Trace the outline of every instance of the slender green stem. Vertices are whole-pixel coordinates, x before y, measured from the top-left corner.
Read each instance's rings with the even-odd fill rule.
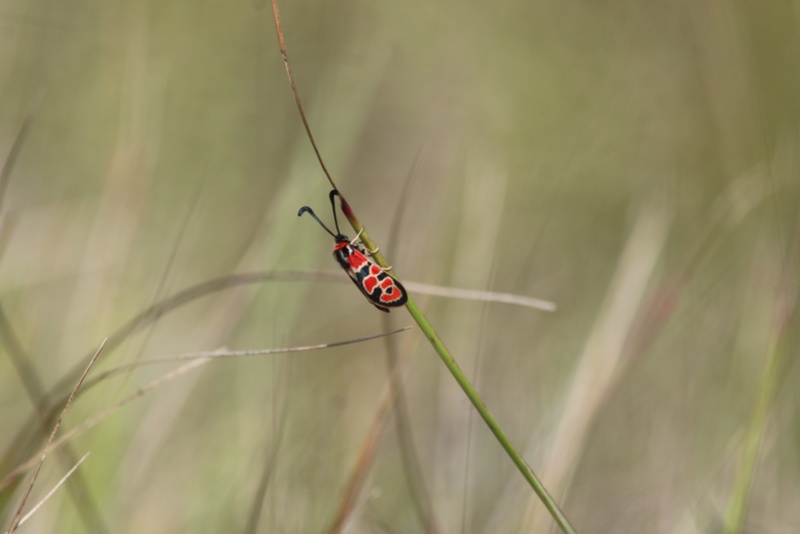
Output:
[[[409,295],[406,307],[450,372],[520,472],[533,489],[564,533],[573,534],[575,531],[558,505],[509,439],[493,415],[486,406],[471,383],[425,316]],[[356,217],[344,198],[340,197],[343,212],[356,232],[360,232],[360,239],[368,249],[375,250],[377,247]],[[382,267],[388,267],[388,263],[379,251],[372,255],[373,260]]]
[[[573,534],[575,531],[555,501],[549,494],[544,486],[511,442],[493,415],[485,405],[477,392],[424,315],[410,296],[406,307],[434,348],[446,366],[515,465],[539,497],[554,519],[565,533]]]
[[[483,403],[478,394],[423,314],[409,296],[406,306],[449,370],[522,474],[532,487],[563,531],[568,534],[573,534],[574,530],[560,509],[519,453],[511,443],[496,420]],[[277,0],[272,0],[273,15],[279,47],[296,105],[308,137],[324,173],[333,188],[338,189],[324,163],[308,124],[292,74],[281,23]],[[372,256],[376,263],[393,274],[386,260],[356,217],[344,197],[340,195],[341,209],[364,244],[370,250],[375,250]]]
[[[763,435],[765,431],[780,373],[783,352],[782,347],[782,337],[780,333],[774,336],[762,374],[756,399],[746,433],[743,449],[726,518],[725,534],[737,534],[742,532],[748,503],[750,499],[752,484],[758,462],[759,453]]]

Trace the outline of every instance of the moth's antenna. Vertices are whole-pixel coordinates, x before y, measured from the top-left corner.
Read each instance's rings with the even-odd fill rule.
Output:
[[[311,208],[307,206],[304,206],[299,209],[298,213],[298,217],[307,212],[331,235],[336,239],[338,236],[331,231],[316,215]],[[337,231],[338,233],[338,226]]]
[[[335,188],[329,193],[329,197],[332,209],[334,219],[336,228],[337,234],[341,234],[338,224],[338,220],[336,210],[334,198],[336,196],[340,196],[339,192]]]
[[[325,164],[312,134],[302,106],[298,91],[293,77],[287,53],[277,2],[277,0],[272,0],[272,7],[278,42],[287,75],[297,108],[301,117],[302,122],[314,151],[323,170],[332,187],[336,190],[336,186]]]

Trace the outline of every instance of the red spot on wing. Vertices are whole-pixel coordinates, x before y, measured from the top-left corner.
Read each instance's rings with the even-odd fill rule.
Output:
[[[369,263],[369,260],[361,253],[357,249],[352,249],[348,257],[348,261],[352,269],[358,271],[365,266],[364,265]]]
[[[401,300],[403,298],[404,294],[397,286],[392,278],[387,278],[381,283],[381,287],[383,290],[380,296],[381,302],[388,304]]]
[[[364,288],[368,294],[371,294],[374,289],[378,283],[378,279],[373,276],[368,276],[364,278],[362,283]]]

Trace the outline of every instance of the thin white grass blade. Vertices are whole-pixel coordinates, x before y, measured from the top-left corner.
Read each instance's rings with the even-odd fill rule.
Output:
[[[96,351],[71,393],[59,417],[56,422],[35,469],[30,481],[27,486],[8,530],[8,534],[12,534],[18,526],[22,511],[26,502],[29,497],[44,461],[54,444],[54,438],[59,429],[64,417],[88,373],[105,346],[107,339],[104,339]]]
[[[20,519],[18,526],[20,526],[26,522],[58,489],[86,459],[91,454],[88,451],[58,482],[31,510]]]
[[[663,209],[650,207],[641,212],[621,255],[601,312],[585,345],[572,379],[549,453],[543,464],[542,479],[556,499],[565,494],[571,482],[574,469],[586,443],[586,435],[596,414],[626,363],[622,358],[624,341],[633,323],[666,240],[670,219]],[[546,514],[534,512],[540,507],[538,501],[530,500],[522,531],[529,532],[545,532],[549,525]]]
[[[423,294],[457,299],[508,304],[532,308],[552,312],[558,308],[554,302],[536,298],[513,294],[488,291],[453,288],[416,282],[412,282],[402,281],[403,285],[409,290]]]
[[[220,350],[205,352],[186,353],[171,357],[140,361],[135,364],[124,366],[118,369],[124,370],[152,363],[165,363],[189,360],[187,363],[138,388],[136,392],[85,420],[57,440],[51,440],[45,450],[45,454],[67,443],[82,433],[98,424],[128,404],[166,383],[179,377],[200,366],[208,363],[214,359],[310,351],[356,343],[395,334],[412,328],[405,327],[394,331],[355,339],[331,343],[288,348],[233,351]],[[22,472],[36,465],[37,457],[34,456],[11,471],[0,481],[0,490],[8,486],[11,481]],[[87,370],[95,360],[95,355]]]

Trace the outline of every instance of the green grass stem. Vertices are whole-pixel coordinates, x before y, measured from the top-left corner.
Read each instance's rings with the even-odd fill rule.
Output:
[[[725,528],[725,534],[737,534],[743,531],[745,518],[759,456],[762,441],[766,428],[782,366],[783,340],[781,333],[776,333],[773,338],[759,384],[756,398],[746,432],[744,445],[734,483],[733,490],[726,517]]]
[[[496,419],[483,402],[480,396],[423,313],[410,295],[405,306],[445,365],[512,461],[540,499],[563,532],[570,534],[575,532],[565,515],[519,452],[514,446]],[[372,256],[373,260],[384,268],[390,267],[367,232],[361,224],[344,198],[340,196],[342,210],[356,232],[360,232],[360,239],[368,250],[377,250]],[[396,277],[391,268],[389,272]]]

